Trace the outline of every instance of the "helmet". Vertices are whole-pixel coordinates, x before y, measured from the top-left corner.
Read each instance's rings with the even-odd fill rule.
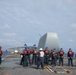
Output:
[[[46,45],[45,49],[49,48],[47,47]]]
[[[61,51],[63,48],[60,48]]]
[[[26,50],[27,50],[28,47],[27,46],[23,49]]]
[[[26,46],[24,49],[25,50],[27,50]]]
[[[37,47],[35,47],[33,48],[37,49]]]
[[[37,49],[37,47],[34,48]]]
[[[41,47],[39,50],[43,50]]]
[[[68,49],[71,50],[71,48]]]
[[[52,50],[56,50],[56,48],[55,48]]]
[[[29,49],[30,49],[30,46],[26,47]]]

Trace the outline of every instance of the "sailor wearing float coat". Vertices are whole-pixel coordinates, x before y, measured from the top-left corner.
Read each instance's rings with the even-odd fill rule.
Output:
[[[44,52],[42,48],[40,48],[39,51],[38,56],[38,60],[36,61],[38,61],[37,65],[37,69],[39,69],[40,64],[41,66],[41,68],[44,69]]]

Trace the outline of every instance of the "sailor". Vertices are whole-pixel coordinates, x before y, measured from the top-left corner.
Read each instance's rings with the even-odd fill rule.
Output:
[[[31,50],[29,46],[27,49],[27,54],[28,64],[31,64],[30,59]]]
[[[35,47],[33,51],[32,63],[33,64],[34,62],[36,66],[37,63],[37,58],[38,54],[37,47]]]
[[[76,52],[75,54],[75,59],[76,57]]]
[[[23,53],[20,53],[21,57],[20,65],[23,65],[23,60],[24,58]]]
[[[64,52],[63,48],[61,48],[59,52],[59,67],[61,64],[61,62],[63,67],[63,64]]]
[[[40,64],[41,66],[41,68],[44,69],[44,52],[42,48],[40,48],[39,51],[38,56],[38,58],[37,62],[38,60],[37,65],[37,69],[39,69]]]
[[[52,57],[51,65],[52,65],[56,66],[57,56],[56,48],[55,47],[51,53]]]
[[[44,62],[47,66],[48,64],[49,60],[48,62],[49,59],[49,56],[50,52],[47,46],[44,51],[44,55],[45,53],[44,58]]]
[[[22,52],[21,55],[20,53],[21,57],[20,65],[23,65],[24,60],[24,56]],[[24,50],[27,50],[27,47],[25,47],[23,51],[24,53]]]
[[[30,51],[31,51],[30,56],[30,67],[32,65],[32,61],[33,55],[33,48],[31,48]]]
[[[0,64],[1,66],[2,58],[2,47],[0,45]]]
[[[74,53],[70,47],[69,50],[67,54],[68,60],[68,66],[70,66],[70,63],[73,68],[73,57]]]
[[[23,67],[28,66],[28,59],[27,54],[27,50],[24,50],[23,53],[23,58],[24,56],[23,61]]]
[[[76,52],[75,54],[75,68],[76,66]]]

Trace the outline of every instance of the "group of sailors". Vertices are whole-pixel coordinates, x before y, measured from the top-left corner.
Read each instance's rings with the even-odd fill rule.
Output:
[[[57,65],[61,66],[65,65],[64,64],[64,55],[65,53],[62,47],[59,52],[55,49],[57,48],[54,48],[54,49],[50,51],[47,46],[44,51],[41,47],[38,51],[37,48],[38,47],[33,47],[35,48],[31,49],[28,47],[26,47],[24,51],[23,49],[23,53],[21,54],[23,57],[21,59],[20,65],[23,65],[23,67],[30,65],[31,66],[33,64],[37,65],[37,70],[41,64],[41,68],[44,69],[44,65],[50,65],[48,64],[55,66]],[[70,47],[67,54],[68,62],[68,66],[71,66],[69,65],[73,66],[73,57],[74,53]],[[59,59],[59,63],[57,64],[57,62]],[[49,62],[50,62],[51,63],[49,63]]]

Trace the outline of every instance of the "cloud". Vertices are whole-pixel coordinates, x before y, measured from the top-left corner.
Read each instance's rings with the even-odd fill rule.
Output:
[[[69,26],[73,28],[76,29],[76,24],[72,24],[73,25]]]
[[[0,39],[0,45],[5,45],[5,44],[9,46],[9,47],[12,46],[10,47],[14,46],[12,47],[19,46],[20,46],[24,43],[16,39],[2,39],[4,38]]]
[[[4,42],[3,41],[3,39],[0,39],[0,43]]]
[[[71,35],[72,33],[74,37],[76,34],[76,23],[73,23],[73,24],[69,26],[70,31]]]
[[[15,47],[16,46],[22,46],[22,42],[16,39],[7,39],[6,41],[7,45]]]
[[[10,28],[11,27],[7,24],[6,23],[4,27],[6,28]]]
[[[11,42],[16,42],[16,40],[15,39],[9,40],[11,39],[6,39],[6,42],[13,43]]]
[[[10,27],[10,25],[6,24],[4,25],[0,25],[0,29],[9,29]]]
[[[66,0],[67,2],[71,4],[75,4],[76,0]]]
[[[16,33],[4,33],[3,36],[6,37],[12,37],[16,36]]]
[[[67,41],[71,42],[75,42],[74,41],[73,39],[71,39]]]

